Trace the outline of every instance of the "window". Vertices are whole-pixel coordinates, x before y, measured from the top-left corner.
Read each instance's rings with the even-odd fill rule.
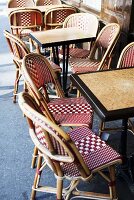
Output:
[[[84,0],[80,2],[84,3],[82,4],[85,5],[91,8],[92,9],[96,10],[100,12],[101,10],[101,0]]]

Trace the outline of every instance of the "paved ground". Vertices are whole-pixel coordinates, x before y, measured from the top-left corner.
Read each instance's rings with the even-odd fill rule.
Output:
[[[28,134],[28,130],[25,118],[23,117],[22,113],[19,108],[18,104],[12,104],[13,89],[15,73],[15,67],[12,61],[12,57],[8,49],[5,39],[3,35],[3,29],[9,30],[8,18],[3,10],[6,6],[3,0],[0,3],[0,126],[0,164],[0,200],[26,200],[30,199],[31,186],[32,186],[35,170],[30,168],[32,151],[33,151],[33,144]],[[130,185],[122,179],[118,177],[117,180],[117,188],[118,192],[119,200],[134,200],[133,184]],[[90,189],[96,190],[96,188],[100,188],[102,191],[106,190],[105,186],[97,181],[100,179],[95,178],[92,184],[91,183]],[[52,175],[48,169],[46,169],[42,182],[46,181],[54,184],[54,179]],[[119,139],[118,135],[115,134],[110,138],[109,142],[117,149]],[[49,200],[54,200],[55,196],[53,195],[39,194],[37,199],[40,200],[46,199]],[[132,135],[129,135],[129,143],[134,139]],[[130,154],[134,148],[131,143],[130,148],[131,146]],[[97,124],[98,120],[94,123]],[[21,85],[24,83],[21,81]]]

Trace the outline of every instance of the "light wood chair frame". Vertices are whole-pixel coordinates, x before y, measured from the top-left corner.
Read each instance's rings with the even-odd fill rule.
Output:
[[[67,6],[62,6],[62,4],[60,5],[58,7],[58,5],[53,8],[47,9],[44,15],[44,22],[45,28],[46,30],[50,29],[61,28],[63,25],[63,23],[66,17],[71,14],[76,12],[76,9],[73,7],[69,6],[65,5]],[[59,22],[55,22],[55,20],[54,13],[59,12],[63,12],[65,11],[67,12],[67,16],[64,18],[65,17],[61,17],[61,22],[59,19]]]
[[[31,200],[35,200],[36,193],[37,191],[42,192],[56,193],[58,200],[61,200],[63,195],[65,200],[69,199],[71,194],[82,198],[105,199],[113,200],[117,199],[115,184],[115,164],[122,163],[121,159],[116,160],[109,163],[102,167],[99,167],[91,172],[85,163],[80,153],[68,134],[65,132],[58,126],[50,120],[40,113],[40,109],[36,103],[28,93],[22,93],[19,98],[19,105],[21,109],[27,118],[29,126],[29,132],[32,140],[39,150],[39,156],[38,163],[31,195]],[[97,173],[104,178],[107,183],[108,181],[109,187],[109,194],[104,194],[93,192],[89,192],[81,191],[77,189],[78,184],[82,181],[89,182],[93,177],[94,173]],[[54,188],[46,186],[40,186],[40,181],[41,173],[44,168],[47,164],[54,173],[57,181],[57,188]],[[78,163],[79,169],[81,175],[76,177],[72,177],[64,176],[62,169],[59,162],[66,162],[71,164],[73,162]],[[38,124],[42,129],[44,133],[47,143],[49,147],[48,148],[41,144],[37,137],[35,133],[35,124]],[[51,142],[50,136],[52,136],[62,147],[66,153],[66,155],[58,155],[55,151],[53,146]],[[64,179],[70,180],[70,184],[68,188],[63,189],[63,183]],[[108,168],[109,172],[108,176],[104,173],[103,169]],[[42,155],[45,161],[42,163]]]
[[[30,53],[29,49],[28,48],[24,43],[23,41],[6,30],[3,31],[5,32],[3,32],[9,46],[10,50],[12,53],[14,57],[13,58],[13,62],[15,63],[16,69],[16,75],[14,87],[13,98],[13,102],[16,103],[16,97],[18,89],[19,81],[22,75],[21,70],[23,56],[28,55],[26,54]]]

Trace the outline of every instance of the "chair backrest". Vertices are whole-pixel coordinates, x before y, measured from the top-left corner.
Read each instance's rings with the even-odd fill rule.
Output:
[[[37,0],[35,4],[37,6],[51,5],[58,5],[62,4],[60,0]]]
[[[32,0],[9,0],[8,3],[8,8],[12,8],[21,7],[33,7],[34,5],[34,1]]]
[[[23,9],[23,8],[21,9],[12,11],[9,15],[10,22],[10,26],[13,34],[18,35],[16,36],[22,37],[20,36],[25,33],[22,32],[27,29],[31,29],[29,30],[34,31],[41,30],[42,25],[43,21],[42,14],[40,10],[32,8],[27,8]]]
[[[98,28],[98,24],[99,24],[97,17],[95,15],[87,13],[74,13],[76,14],[72,14],[67,17],[64,22],[63,25],[64,28],[69,27],[76,27],[83,30],[91,35],[96,36]]]
[[[14,58],[13,58],[16,63],[17,61],[17,63],[21,61],[25,55],[26,55],[31,52],[29,50],[28,48],[22,40],[12,34],[6,30],[3,31],[5,32],[3,32],[8,44],[10,49],[13,54]]]
[[[134,42],[129,43],[124,49],[123,49],[119,58],[118,65],[117,63],[117,68],[121,68],[134,67]]]
[[[76,9],[70,6],[64,6],[60,5],[62,6],[56,6],[53,8],[47,9],[47,11],[45,13],[44,18],[44,22],[45,28],[46,30],[50,29],[59,28],[63,26],[63,23],[66,18],[67,17],[71,14],[75,13],[76,11]]]
[[[94,59],[101,62],[100,63],[98,70],[102,70],[106,63],[107,62],[109,62],[110,58],[110,57],[115,46],[120,35],[120,25],[116,23],[110,23],[102,28],[102,29],[98,35],[96,40],[92,48],[90,53],[89,58]],[[97,59],[96,56],[96,52],[97,54]]]
[[[48,108],[47,104],[50,100],[49,101],[49,96],[47,92],[47,85],[50,83],[54,84],[57,94],[57,96],[62,97],[64,97],[64,94],[59,82],[57,75],[53,70],[52,66],[44,56],[35,53],[31,53],[24,57],[22,67],[22,71],[25,81],[30,92],[35,99],[36,101],[41,107],[46,116],[52,120],[53,121],[55,121],[53,117]]]
[[[21,109],[27,118],[29,123],[29,132],[32,140],[36,146],[41,152],[44,156],[46,161],[50,167],[55,173],[57,175],[63,176],[62,169],[62,164],[60,163],[67,163],[74,164],[76,167],[76,171],[80,172],[81,176],[85,177],[90,175],[90,171],[87,166],[84,162],[82,157],[74,143],[71,139],[69,135],[65,132],[58,126],[51,121],[39,112],[40,109],[36,103],[28,93],[22,93],[19,97],[19,105]]]

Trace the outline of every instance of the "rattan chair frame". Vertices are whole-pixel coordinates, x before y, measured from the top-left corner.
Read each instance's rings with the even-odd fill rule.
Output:
[[[7,4],[8,8],[12,8],[21,7],[33,7],[35,5],[33,0],[9,0]]]
[[[45,28],[46,30],[50,29],[61,28],[63,25],[63,21],[64,23],[65,18],[71,14],[76,13],[76,9],[70,6],[61,6],[63,5],[59,6],[61,5],[57,6],[59,5],[55,6],[54,8],[47,9],[44,15],[44,22]]]
[[[27,40],[30,44],[30,48],[32,51],[32,46],[33,44],[31,38],[29,37],[29,33],[33,31],[43,30],[42,29],[43,23],[43,16],[41,11],[35,8],[23,8],[21,9],[17,9],[13,11],[9,14],[9,18],[10,24],[11,32],[15,35],[27,42]]]
[[[60,0],[36,0],[35,5],[38,6],[51,5],[58,5],[62,4]]]
[[[18,89],[19,81],[22,75],[21,70],[21,66],[23,57],[29,53],[30,53],[29,49],[27,47],[23,42],[23,41],[6,30],[4,30],[4,35],[6,39],[9,46],[10,50],[12,53],[14,57],[13,58],[14,64],[15,62],[16,70],[16,75],[14,87],[13,98],[13,102],[16,103],[16,97]]]
[[[86,124],[82,121],[78,123],[78,121],[74,122],[70,121],[70,123],[66,123],[66,120],[61,121],[60,124],[59,124],[58,120],[57,122],[48,107],[48,102],[51,102],[49,98],[49,95],[46,89],[43,85],[39,88],[38,89],[34,82],[36,78],[34,78],[37,75],[35,74],[37,73],[31,71],[32,74],[29,74],[30,73],[26,66],[26,60],[31,57],[35,58],[39,58],[41,63],[41,60],[46,65],[51,75],[50,75],[54,85],[57,96],[64,99],[64,93],[59,82],[57,75],[52,68],[52,66],[50,62],[45,58],[41,55],[34,53],[29,53],[23,60],[22,68],[23,74],[23,76],[27,84],[28,89],[30,93],[34,98],[37,103],[42,109],[43,114],[49,119],[55,123],[56,123],[61,126],[74,127],[86,125],[87,126],[92,126],[92,122],[90,123],[89,121],[89,125],[86,121]],[[91,112],[87,115],[92,118],[91,119],[90,121],[92,121],[93,116],[93,112]],[[32,167],[34,167],[36,160],[36,158],[35,158],[32,163]],[[37,151],[35,148],[34,157],[36,157],[37,153]],[[44,79],[43,84],[45,80],[45,78],[43,75]],[[43,68],[43,64],[41,64],[41,68],[42,66]],[[32,75],[34,73],[34,75],[32,78]],[[71,104],[70,108],[72,106]],[[68,116],[68,114],[65,115]],[[38,79],[39,81],[39,76]],[[65,100],[66,102],[66,97]]]
[[[95,63],[99,61],[99,64],[97,68],[97,71],[105,69],[109,69],[110,67],[110,65],[112,57],[112,53],[117,42],[120,36],[120,25],[116,23],[110,23],[106,25],[105,25],[99,33],[95,41],[93,46],[92,47],[89,57],[87,59],[87,63],[89,59],[89,65],[90,67],[90,62],[91,60],[94,64]],[[102,37],[105,32],[105,30],[110,29],[108,28],[112,27],[116,28],[116,31],[114,35],[110,41],[108,46],[106,47],[108,48],[104,48],[100,42],[100,38]],[[95,58],[97,50],[100,55],[99,51],[101,50],[102,51],[101,53],[101,57],[99,54],[99,57]],[[90,68],[88,71],[88,68],[86,72],[90,72]],[[84,61],[85,59],[81,59],[82,62],[82,60]],[[77,62],[77,57],[76,60]],[[71,61],[70,64],[71,66]],[[75,64],[75,61],[74,62]],[[96,72],[96,69],[95,70]]]
[[[50,120],[40,113],[40,109],[36,103],[28,93],[22,93],[19,98],[19,105],[21,109],[27,118],[29,125],[29,132],[32,140],[39,150],[39,157],[33,186],[32,188],[31,199],[34,200],[36,195],[36,191],[45,192],[56,193],[58,200],[62,200],[62,195],[66,200],[69,199],[71,193],[72,194],[81,197],[86,197],[98,199],[106,199],[113,200],[117,199],[115,184],[115,164],[123,163],[122,162],[121,158],[117,158],[117,159],[101,166],[91,172],[90,170],[84,161],[82,157],[75,144],[68,134],[65,132],[58,126]],[[77,190],[77,186],[80,181],[85,181],[89,182],[92,178],[94,173],[99,173],[105,180],[109,185],[109,194],[102,194],[98,193],[81,191]],[[42,171],[47,164],[54,173],[57,181],[57,188],[54,188],[46,186],[40,186],[39,183]],[[80,176],[65,176],[62,170],[61,163],[75,163],[80,173]],[[37,136],[35,132],[35,124],[40,126],[42,129],[47,143],[47,147],[41,143]],[[52,138],[57,141],[59,145],[63,148],[66,154],[60,155],[56,152],[52,142]],[[71,183],[69,187],[65,189],[63,187],[63,183],[64,179],[68,179]],[[109,175],[104,174],[103,169],[108,168],[109,172]],[[42,163],[42,155],[45,162]]]
[[[16,97],[18,89],[19,81],[22,75],[21,69],[22,61],[23,57],[30,53],[30,50],[29,49],[23,41],[19,38],[9,32],[10,31],[4,30],[4,32],[3,32],[9,46],[10,50],[12,53],[14,57],[13,58],[14,64],[15,62],[16,70],[16,75],[14,87],[14,93],[13,102],[16,103]],[[61,68],[57,65],[53,63],[54,62],[48,60],[48,63],[49,61],[51,65],[53,70],[59,75],[61,72]]]

